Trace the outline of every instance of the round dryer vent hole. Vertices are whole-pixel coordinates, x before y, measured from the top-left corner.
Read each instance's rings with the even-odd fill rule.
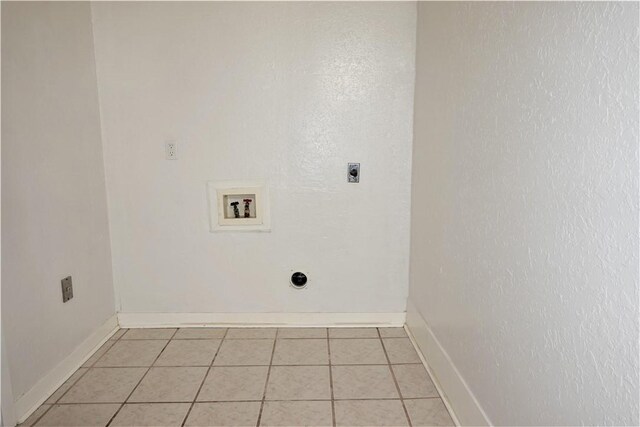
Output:
[[[306,287],[308,280],[306,274],[305,274],[301,272],[294,272],[290,278],[290,282],[293,287],[297,289],[302,289]]]

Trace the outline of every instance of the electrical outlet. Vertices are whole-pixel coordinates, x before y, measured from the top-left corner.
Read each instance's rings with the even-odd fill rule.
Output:
[[[67,302],[68,301],[73,298],[72,276],[69,276],[61,280],[62,289],[63,303]]]
[[[177,151],[177,143],[175,142],[167,142],[165,146],[166,155],[166,159],[169,160],[175,160],[178,158]]]

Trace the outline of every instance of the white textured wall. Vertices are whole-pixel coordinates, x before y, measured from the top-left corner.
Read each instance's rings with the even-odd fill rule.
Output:
[[[107,178],[113,246],[114,280],[122,312],[404,312],[408,289],[409,210],[416,6],[412,3],[133,3],[92,4],[99,86],[103,118]],[[267,180],[271,194],[272,233],[209,233],[206,182],[210,180]],[[293,267],[308,270],[312,284],[304,291],[294,291],[287,283]],[[362,181],[358,185],[346,183],[347,162],[362,162]],[[165,161],[164,143],[172,139],[178,140],[179,161]]]
[[[623,424],[638,425],[638,81],[638,3],[520,3],[423,3],[419,4],[414,154],[413,164],[410,302],[416,306],[493,423],[503,425],[530,425]]]
[[[2,2],[2,332],[9,362],[14,397],[18,399],[71,352],[114,313],[114,306],[105,185],[90,10],[88,3],[12,3]],[[62,304],[60,280],[67,275],[73,275],[74,299]]]

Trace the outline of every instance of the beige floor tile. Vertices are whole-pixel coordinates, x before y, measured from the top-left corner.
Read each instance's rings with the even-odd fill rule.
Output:
[[[113,346],[95,363],[94,367],[111,367],[144,366],[151,366],[166,344],[168,340],[121,340],[115,342]]]
[[[45,402],[47,404],[52,404],[57,402],[60,397],[68,390],[87,372],[88,368],[80,368],[51,395]]]
[[[125,404],[116,416],[110,426],[117,426],[128,427],[132,426],[165,427],[180,427],[186,416],[191,404],[189,403],[153,403],[149,404]]]
[[[23,423],[19,424],[18,423],[18,427],[29,427],[33,426],[38,419],[52,406],[50,405],[42,405],[36,409]]]
[[[381,343],[379,339],[330,339],[331,364],[387,364],[387,360],[384,353]]]
[[[407,334],[404,328],[398,327],[390,327],[388,328],[379,328],[379,330],[381,337],[385,338],[386,337],[395,337],[393,338],[402,337],[407,337]]]
[[[124,402],[146,372],[147,368],[92,368],[60,399],[59,403],[111,403]]]
[[[45,426],[60,427],[73,426],[84,427],[105,426],[120,407],[120,404],[73,404],[71,405],[54,405],[38,422],[35,426]]]
[[[332,338],[379,338],[377,328],[329,328],[329,337]]]
[[[27,427],[38,420],[37,425],[74,426],[105,425],[115,415],[112,426],[179,426],[183,421],[187,426],[238,425],[256,425],[266,388],[261,425],[332,425],[330,368],[332,373],[337,425],[407,425],[407,418],[385,355],[385,349],[413,426],[454,424],[403,328],[236,328],[228,330],[226,341],[224,328],[184,328],[182,329],[120,329],[83,366],[95,365],[92,369],[80,368],[20,427]],[[118,413],[119,406],[130,394],[130,399]],[[198,401],[189,413],[190,404],[197,396]],[[330,348],[333,367],[327,366]],[[273,367],[268,367],[273,356]],[[146,370],[156,360],[155,366]]]
[[[270,363],[273,350],[274,340],[268,339],[238,340],[227,340],[225,339],[222,344],[218,353],[214,361],[214,366],[225,365],[237,366],[246,365],[269,365]]]
[[[149,371],[129,399],[128,402],[190,402],[194,400],[197,392],[204,378],[208,368],[204,367],[153,367]]]
[[[405,405],[413,426],[453,426],[454,424],[444,404],[441,399],[419,399],[415,400],[405,400]]]
[[[226,328],[182,328],[174,335],[173,339],[219,339],[223,338],[227,330]]]
[[[265,402],[264,404],[260,426],[332,426],[332,420],[331,401],[298,401],[290,402]]]
[[[403,398],[440,397],[432,381],[423,365],[412,364],[410,365],[392,365],[393,370]]]
[[[357,401],[351,400],[335,401],[335,408],[336,422],[337,426],[407,426],[408,422],[402,404],[401,400],[363,400]]]
[[[109,339],[112,340],[117,340],[121,338],[128,330],[129,329],[120,329],[114,333]]]
[[[214,367],[210,370],[197,399],[199,401],[230,401],[259,400],[263,397],[268,370],[268,366],[248,366],[244,367]]]
[[[336,366],[332,367],[333,389],[335,399],[364,399],[387,398],[399,398],[395,384],[388,365],[375,365],[359,366]]]
[[[285,338],[327,338],[327,328],[278,328],[278,339]]]
[[[209,366],[212,362],[222,340],[216,339],[214,340],[174,340],[170,341],[154,365],[157,366]]]
[[[116,340],[108,340],[83,364],[82,367],[91,367],[115,344]]]
[[[275,328],[229,328],[229,329],[225,338],[228,339],[261,339],[275,338],[277,329]]]
[[[407,338],[384,338],[383,341],[385,348],[391,364],[402,363],[422,363],[411,341]]]
[[[261,402],[218,402],[214,403],[196,403],[193,407],[185,425],[190,426],[206,427],[213,426],[249,426],[253,427],[256,425],[261,405]]]
[[[281,339],[277,340],[273,360],[273,365],[325,365],[329,363],[327,339]]]
[[[123,335],[121,339],[128,340],[148,340],[165,339],[169,339],[173,336],[176,331],[176,328],[140,328],[138,329],[130,329]]]
[[[266,395],[266,400],[297,400],[330,399],[331,395],[329,373],[329,367],[325,366],[272,366],[268,381]]]

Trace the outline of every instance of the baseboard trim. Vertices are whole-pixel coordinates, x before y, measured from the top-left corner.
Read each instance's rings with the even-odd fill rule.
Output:
[[[224,327],[228,326],[241,327],[341,327],[358,326],[362,327],[369,326],[395,326],[400,327],[404,325],[407,313],[401,313],[118,313],[118,322],[122,328],[182,327]]]
[[[435,384],[457,425],[482,426],[492,426],[491,422],[473,393],[449,356],[436,337],[427,323],[414,305],[409,301],[407,309],[406,328],[411,340],[418,349],[422,360],[433,379]]]
[[[419,357],[423,365],[429,374],[436,388],[448,411],[454,422],[454,426],[461,426],[460,422],[449,400],[432,368],[427,361],[422,351],[419,347],[417,342],[408,325],[409,324],[405,324],[404,328],[408,336],[414,347],[417,351]]]
[[[18,398],[15,403],[15,411],[19,423],[23,422],[54,392],[105,342],[115,333],[118,328],[117,316],[113,315],[77,347],[74,351],[42,378],[27,392]]]

